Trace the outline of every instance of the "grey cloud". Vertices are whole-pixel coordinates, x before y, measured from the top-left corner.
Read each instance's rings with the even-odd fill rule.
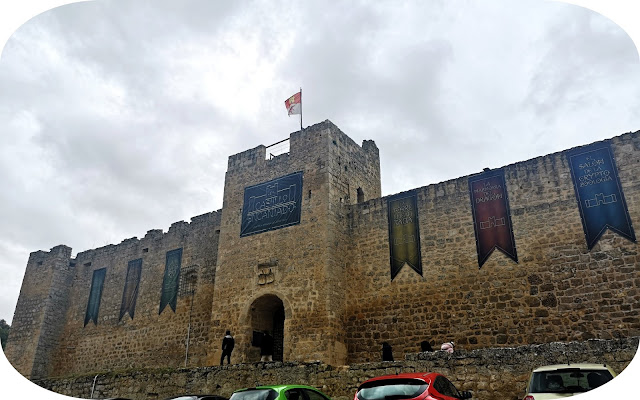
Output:
[[[67,244],[77,252],[140,235],[153,228],[167,229],[170,223],[222,207],[222,189],[228,156],[262,144],[270,145],[300,128],[296,117],[287,118],[283,100],[303,86],[304,126],[330,119],[357,142],[374,138],[381,152],[383,194],[391,194],[492,168],[637,129],[640,122],[638,53],[623,32],[592,13],[558,3],[528,2],[450,2],[384,1],[292,2],[151,1],[109,0],[73,4],[52,10],[23,25],[8,42],[0,60],[0,126],[7,127],[0,150],[0,179],[12,189],[0,192],[0,216],[6,226],[0,249],[7,260],[0,268],[23,270],[29,251]],[[246,55],[252,64],[238,75],[233,69],[247,66],[227,64]],[[16,291],[20,277],[5,284]],[[253,81],[252,75],[262,73],[267,81]],[[1,308],[0,318],[9,318]]]
[[[531,79],[529,93],[525,103],[532,107],[540,118],[555,118],[559,107],[576,106],[580,107],[598,101],[600,95],[593,86],[594,82],[606,85],[618,86],[622,84],[621,77],[629,74],[638,75],[638,55],[628,50],[634,45],[627,35],[613,24],[585,9],[578,8],[569,14],[564,13],[547,32],[543,40],[550,47],[539,62]]]

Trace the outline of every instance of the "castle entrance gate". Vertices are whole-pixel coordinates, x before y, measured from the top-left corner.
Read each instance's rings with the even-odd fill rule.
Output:
[[[250,358],[255,359],[259,359],[259,346],[263,332],[267,331],[272,335],[274,343],[274,348],[273,361],[283,361],[284,345],[284,327],[285,315],[283,302],[278,296],[269,294],[260,297],[253,302],[250,309],[250,323],[253,331],[252,346],[250,353]]]

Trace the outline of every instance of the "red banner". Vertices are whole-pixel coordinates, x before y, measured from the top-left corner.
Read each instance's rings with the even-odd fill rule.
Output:
[[[479,265],[480,268],[496,248],[517,262],[516,247],[512,228],[507,193],[503,169],[484,172],[469,179],[469,186]]]

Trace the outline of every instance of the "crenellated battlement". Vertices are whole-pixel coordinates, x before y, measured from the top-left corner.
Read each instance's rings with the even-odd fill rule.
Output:
[[[264,162],[266,155],[266,148],[263,144],[252,149],[247,150],[236,154],[229,157],[228,161],[228,165],[227,169],[230,170],[243,167],[256,165]]]
[[[219,232],[222,209],[193,217],[190,222],[180,221],[173,223],[165,233],[162,229],[149,230],[141,240],[136,237],[124,239],[118,244],[112,244],[80,252],[71,259],[72,248],[64,245],[55,246],[49,251],[38,250],[30,254],[19,300],[14,316],[8,356],[15,361],[14,366],[27,377],[37,378],[47,376],[54,367],[59,366],[60,360],[55,354],[69,352],[70,347],[58,348],[60,338],[83,332],[67,329],[82,321],[94,270],[106,268],[108,272],[103,295],[103,304],[114,298],[114,303],[120,300],[122,295],[122,285],[112,286],[111,281],[125,279],[128,261],[139,258],[147,261],[142,266],[147,270],[156,265],[161,278],[166,252],[178,248],[183,248],[188,261],[202,266],[198,271],[204,280],[213,282],[217,247],[217,232]],[[114,304],[111,312],[102,310],[103,321],[118,321],[118,310]],[[193,242],[197,248],[205,248],[205,242],[210,242],[213,248],[205,252],[188,250]],[[69,311],[76,316],[74,321],[66,321],[64,317]],[[149,285],[160,288],[161,283],[156,280]],[[210,303],[210,294],[203,299],[205,304]]]
[[[14,367],[26,377],[43,377],[49,374],[52,360],[51,356],[52,352],[58,345],[64,320],[64,313],[67,307],[74,269],[70,262],[71,248],[64,245],[59,245],[52,248],[49,252],[41,251],[32,252],[30,255],[14,316],[10,341],[11,345],[6,354],[9,359],[16,360]]]
[[[535,186],[542,188],[557,187],[561,182],[571,179],[566,154],[583,146],[577,146],[570,149],[560,151],[495,168],[504,170],[508,185],[509,195],[515,200],[513,205],[517,207],[519,203],[533,200],[534,196],[523,189]],[[457,178],[412,189],[416,192],[419,199],[423,200],[443,198],[444,202],[453,203],[453,196],[468,197],[468,179],[476,174],[472,174]],[[631,173],[630,169],[635,162],[631,154],[635,150],[640,147],[640,131],[636,132],[629,132],[609,139],[613,145],[615,152],[619,155],[616,160],[619,173],[626,175]],[[406,191],[370,200],[364,203],[350,206],[354,215],[365,215],[385,208],[388,197],[408,192]],[[565,182],[565,192],[572,196],[572,188],[570,181],[568,186]],[[537,201],[547,202],[549,199],[534,197]],[[594,143],[604,143],[604,141]]]
[[[161,229],[153,229],[148,231],[142,239],[135,237],[122,240],[119,244],[109,244],[101,247],[80,252],[76,255],[75,260],[92,258],[97,254],[117,253],[129,248],[133,247],[146,245],[153,241],[163,240],[168,237],[178,234],[188,234],[194,231],[200,230],[203,226],[208,226],[214,229],[219,229],[220,221],[222,210],[215,211],[196,216],[191,218],[190,222],[178,221],[171,224],[167,232],[165,232]],[[31,254],[41,253],[40,250]]]
[[[57,261],[62,258],[67,258],[71,253],[71,248],[65,245],[59,245],[52,248],[48,252],[46,251],[40,250],[30,253],[28,264],[36,263],[36,265],[42,265],[45,263],[53,261]]]
[[[383,197],[381,192],[379,150],[372,139],[358,144],[327,119],[288,136],[289,150],[282,153],[261,145],[229,157],[222,209],[173,223],[166,229],[150,229],[142,236],[80,252],[72,260],[70,247],[62,245],[30,254],[6,353],[18,371],[31,378],[123,369],[197,367],[219,364],[219,342],[229,328],[237,340],[231,362],[251,363],[261,358],[253,339],[266,330],[271,330],[282,361],[320,360],[331,365],[378,361],[382,341],[388,341],[398,359],[414,351],[423,339],[437,343],[452,340],[464,350],[525,345],[553,341],[626,338],[640,335],[635,291],[640,252],[632,234],[625,236],[604,227],[597,243],[588,249],[580,206],[592,208],[624,203],[627,209],[617,214],[637,228],[640,224],[640,183],[636,175],[640,156],[640,131],[613,137],[596,148],[601,166],[612,154],[619,181],[618,191],[600,188],[582,199],[573,183],[576,168],[591,168],[589,162],[569,163],[575,148],[499,167],[505,175],[490,175],[491,169]],[[480,263],[479,230],[508,225],[516,257],[495,246]],[[490,209],[478,219],[477,204],[507,198],[509,207]],[[475,178],[484,185],[469,189]],[[614,167],[609,161],[606,172],[613,175]]]
[[[372,181],[377,181],[378,189],[373,190],[374,194],[380,195],[379,184],[379,151],[373,140],[364,140],[361,147],[329,120],[325,120],[298,131],[292,132],[289,136],[289,152],[269,158],[266,157],[268,147],[261,145],[229,157],[227,174],[242,174],[248,171],[252,171],[269,169],[275,171],[287,170],[291,165],[300,164],[312,164],[320,162],[321,166],[338,169],[344,167],[341,161],[366,169]],[[329,161],[336,158],[339,165],[334,165]]]

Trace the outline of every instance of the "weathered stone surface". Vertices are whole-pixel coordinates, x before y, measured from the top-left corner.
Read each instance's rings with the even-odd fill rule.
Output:
[[[205,367],[219,364],[220,342],[227,328],[237,337],[232,362],[252,362],[260,358],[258,347],[251,346],[253,331],[272,328],[277,311],[283,310],[283,366],[263,365],[264,372],[281,369],[298,371],[287,363],[320,361],[336,370],[321,370],[329,376],[339,370],[380,372],[361,363],[380,361],[381,342],[391,343],[396,359],[418,352],[424,339],[436,346],[453,339],[465,351],[543,343],[628,338],[640,335],[640,255],[638,245],[607,230],[590,252],[587,248],[565,152],[561,152],[503,167],[519,263],[496,250],[479,269],[467,177],[416,188],[423,276],[406,266],[390,281],[387,197],[381,197],[379,151],[372,140],[358,145],[328,120],[290,135],[290,152],[266,160],[267,148],[260,146],[229,157],[222,209],[172,224],[167,233],[154,228],[141,239],[134,238],[72,256],[66,245],[30,254],[5,354],[22,374],[32,379],[150,368],[187,368]],[[240,238],[244,188],[299,171],[304,174],[300,224]],[[640,131],[612,138],[611,146],[633,226],[640,224],[640,181],[636,178],[640,157]],[[169,307],[158,314],[167,251],[182,248],[182,266],[197,270],[195,293],[179,295],[175,312]],[[142,257],[142,272],[134,319],[119,316],[128,262]],[[93,271],[107,268],[97,324],[84,322]],[[249,379],[255,377],[252,367],[198,369],[192,380],[212,382],[214,377],[232,370]],[[479,382],[474,374],[486,372],[481,365],[469,364],[469,380],[475,379],[482,390],[502,390],[504,382]],[[182,375],[168,380],[181,388]],[[365,375],[352,375],[352,387]],[[307,364],[295,364],[295,368],[307,371]],[[403,159],[412,168],[420,165]]]
[[[75,259],[70,259],[71,249],[67,248],[64,260],[60,262],[57,247],[48,252],[32,252],[14,317],[7,357],[20,373],[28,377],[60,376],[107,369],[113,370],[151,366],[179,367],[184,365],[187,331],[191,320],[189,356],[189,365],[204,365],[208,348],[208,333],[215,268],[219,219],[219,211],[192,218],[191,224],[183,223],[173,224],[166,234],[153,230],[143,239],[127,239],[121,243],[79,253]],[[166,252],[178,248],[183,248],[182,267],[197,265],[198,282],[194,295],[179,296],[175,314],[169,306],[158,316]],[[138,258],[143,258],[140,286],[133,320],[127,313],[120,321],[119,316],[127,270],[128,262]],[[107,268],[97,325],[91,322],[83,326],[93,271],[101,268]],[[48,359],[35,358],[38,368],[24,364],[34,350]],[[65,273],[67,278],[50,283],[47,273],[55,278]],[[33,303],[41,315],[31,311]],[[42,296],[48,296],[46,301],[41,300]],[[43,337],[53,338],[43,342]]]
[[[408,354],[404,360],[393,362],[377,362],[335,367],[321,363],[276,362],[272,363],[238,364],[229,366],[168,370],[149,370],[99,374],[96,380],[93,399],[122,396],[136,400],[151,399],[161,399],[174,395],[189,393],[211,393],[229,397],[236,389],[264,384],[278,384],[287,383],[306,384],[316,387],[337,400],[352,400],[359,383],[376,376],[404,372],[439,372],[450,378],[460,390],[471,390],[476,400],[518,400],[522,398],[531,370],[538,366],[569,362],[593,362],[610,364],[618,374],[627,366],[636,353],[638,337],[620,340],[595,340],[584,342],[554,343],[526,346],[470,350],[457,350],[452,354],[439,351],[428,353]],[[40,380],[36,383],[50,390],[76,397],[90,398],[95,374],[71,378]]]
[[[385,197],[350,206],[352,241],[345,244],[350,247],[350,268],[346,306],[346,326],[348,363],[378,360],[381,341],[388,341],[399,355],[418,351],[420,341],[429,340],[437,345],[450,340],[469,344],[470,348],[522,345],[532,343],[626,337],[640,334],[640,320],[634,305],[638,303],[640,293],[635,289],[640,281],[640,255],[638,245],[607,230],[590,252],[587,248],[566,156],[561,152],[506,166],[504,170],[519,261],[516,263],[496,249],[482,267],[478,268],[475,237],[466,177],[415,189],[417,193],[423,268],[423,277],[405,266],[392,283],[389,278],[389,244],[387,228],[387,207]],[[613,138],[611,142],[631,219],[636,226],[640,222],[640,183],[636,177],[640,155],[640,135],[636,132]]]

